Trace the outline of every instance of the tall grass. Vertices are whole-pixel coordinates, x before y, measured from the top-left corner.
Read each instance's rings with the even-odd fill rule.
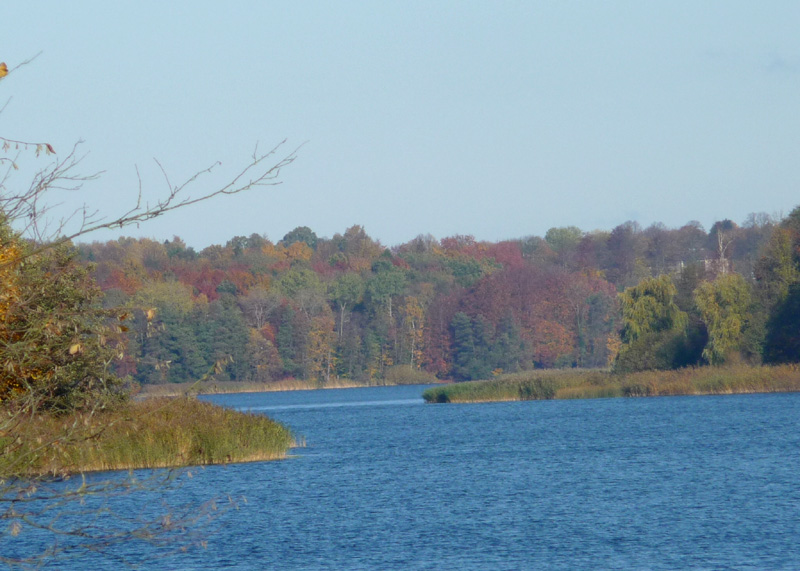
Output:
[[[251,392],[262,392],[331,389],[352,388],[381,385],[418,384],[432,384],[438,382],[435,376],[426,372],[406,366],[397,366],[389,369],[385,379],[377,380],[373,384],[338,378],[331,379],[321,386],[317,383],[300,379],[286,379],[269,383],[228,381],[224,382],[206,381],[152,385],[142,385],[136,395],[138,399],[153,397],[170,397],[201,394],[217,394]]]
[[[495,401],[538,400],[557,398],[558,392],[571,389],[580,384],[590,385],[604,378],[602,372],[584,371],[578,376],[573,371],[557,370],[539,370],[503,375],[487,381],[473,381],[446,385],[429,389],[422,394],[427,402],[472,402]]]
[[[429,389],[422,395],[427,402],[480,402],[522,400],[629,397],[645,396],[720,394],[782,392],[800,391],[800,369],[797,365],[759,366],[736,365],[728,367],[705,367],[689,368],[672,371],[650,371],[619,375],[604,371],[581,371],[569,370],[547,371],[530,371],[502,376],[489,380],[453,384]]]
[[[133,403],[114,411],[91,415],[78,413],[62,416],[39,415],[26,418],[17,428],[14,436],[21,445],[12,448],[14,457],[0,458],[0,476],[5,466],[20,465],[20,459],[24,459],[25,475],[62,474],[101,470],[172,467],[275,459],[282,458],[293,443],[293,436],[287,428],[264,416],[239,412],[189,398],[166,399],[155,398]]]
[[[386,385],[432,384],[439,382],[435,375],[424,370],[415,368],[410,365],[397,365],[387,368],[384,381]]]

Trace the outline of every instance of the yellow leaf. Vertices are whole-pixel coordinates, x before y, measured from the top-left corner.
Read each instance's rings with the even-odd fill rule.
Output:
[[[76,343],[76,344],[71,345],[69,349],[69,353],[70,355],[74,355],[79,352],[81,351],[82,347],[80,343]]]
[[[147,321],[152,321],[155,317],[156,313],[156,309],[148,309],[146,313],[146,317]]]
[[[5,77],[8,73],[8,68],[5,62],[0,62],[0,78]]]

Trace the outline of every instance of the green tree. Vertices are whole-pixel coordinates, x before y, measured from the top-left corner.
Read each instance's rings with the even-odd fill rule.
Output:
[[[797,284],[800,284],[800,207],[796,207],[774,230],[755,267],[755,274],[757,282],[756,293],[756,305],[758,309],[754,314],[754,321],[762,325],[764,333],[763,354],[764,360],[768,362],[792,362],[799,359],[794,352],[796,332],[800,327],[796,312],[797,302]]]
[[[705,360],[712,365],[722,364],[740,350],[744,337],[743,333],[747,323],[749,306],[751,300],[750,287],[740,274],[725,274],[720,276],[713,282],[703,282],[695,291],[694,298],[702,319],[708,332],[708,342],[702,353]]]
[[[155,309],[157,315],[166,315],[177,318],[187,316],[194,308],[195,302],[191,287],[183,283],[175,281],[152,281],[139,290],[131,300],[132,308],[147,309]]]
[[[130,301],[129,308],[133,311],[134,319],[130,334],[135,340],[134,346],[138,348],[136,381],[142,383],[184,382],[202,377],[210,365],[208,358],[198,347],[196,321],[192,316],[196,303],[190,286],[175,281],[149,283],[136,293]]]
[[[619,297],[622,308],[622,325],[621,338],[623,344],[614,364],[615,370],[623,372],[652,369],[667,369],[687,364],[692,360],[691,351],[694,335],[687,335],[688,315],[680,310],[675,302],[677,290],[670,277],[665,274],[657,278],[646,278],[637,285],[627,288]]]
[[[471,379],[486,379],[491,377],[492,372],[495,368],[495,364],[493,359],[494,353],[494,340],[495,332],[492,323],[482,315],[478,315],[473,321],[474,356],[470,373]]]
[[[249,333],[243,316],[232,296],[225,296],[206,305],[199,305],[192,317],[197,343],[195,350],[205,356],[208,368],[216,364],[225,364],[225,366],[218,366],[212,378],[219,381],[234,380],[243,380],[247,375],[249,369],[246,359]]]
[[[286,306],[282,313],[277,335],[278,352],[283,364],[283,369],[285,373],[291,376],[299,376],[301,373],[301,366],[298,360],[299,353],[295,321],[295,312],[291,307]]]
[[[501,320],[498,326],[493,349],[493,361],[498,368],[507,373],[513,373],[525,368],[525,344],[521,334],[521,330],[519,325],[510,315]]]
[[[559,264],[566,267],[572,265],[579,245],[583,236],[583,232],[578,227],[572,226],[567,227],[554,227],[549,229],[546,233],[544,239],[556,255]]]
[[[463,256],[456,256],[458,257],[447,258],[445,264],[452,274],[456,282],[463,287],[467,288],[472,286],[496,267],[488,260],[484,260],[480,261],[474,258]]]
[[[277,288],[285,297],[294,298],[301,290],[309,290],[324,291],[323,286],[320,281],[318,275],[310,269],[294,267],[289,270],[281,274],[277,280]]]
[[[800,281],[800,265],[798,261],[797,247],[800,241],[794,231],[784,226],[775,229],[756,266],[755,274],[763,297],[768,305],[772,305],[781,301],[786,295],[791,284]]]
[[[783,363],[800,361],[800,282],[789,286],[786,296],[776,305],[768,322],[764,350],[764,360],[769,363]]]
[[[339,275],[331,284],[329,290],[329,297],[336,305],[339,311],[338,337],[341,341],[343,334],[344,324],[347,318],[347,311],[352,309],[356,305],[362,301],[365,291],[365,284],[361,275],[353,272],[347,272]]]
[[[452,369],[452,375],[455,380],[471,380],[473,371],[475,366],[475,341],[471,318],[466,314],[462,312],[457,312],[453,318],[451,325],[452,336],[453,340],[452,345],[453,364]]]
[[[677,290],[669,275],[663,275],[656,278],[646,278],[637,285],[626,289],[619,296],[622,307],[622,339],[624,343],[631,343],[648,333],[680,330],[684,329],[687,323],[687,314],[679,309],[675,302]]]
[[[373,274],[366,284],[366,291],[375,306],[385,308],[388,319],[393,321],[393,298],[401,294],[406,284],[406,279],[405,272],[400,268],[392,264],[390,260],[383,257],[373,264]]]
[[[460,311],[454,316],[451,326],[453,341],[453,363],[452,374],[456,380],[469,380],[490,378],[496,365],[498,355],[495,343],[495,330],[491,322],[482,315],[478,315],[475,319]],[[515,348],[513,338],[508,337],[503,342],[509,342],[512,352]],[[508,356],[513,359],[513,355]]]
[[[572,226],[567,227],[554,227],[549,229],[546,233],[544,238],[553,251],[557,253],[567,252],[576,249],[583,236],[583,232],[578,227]]]
[[[318,238],[316,234],[307,226],[302,226],[294,229],[285,235],[281,241],[285,247],[287,247],[296,242],[303,242],[313,250],[315,250],[317,246]]]

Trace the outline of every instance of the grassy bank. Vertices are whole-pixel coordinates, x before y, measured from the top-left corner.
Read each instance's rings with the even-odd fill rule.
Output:
[[[115,411],[91,414],[77,413],[62,416],[36,415],[22,418],[12,434],[0,435],[0,478],[16,475],[60,475],[87,471],[170,467],[279,459],[285,456],[294,439],[288,429],[264,416],[238,412],[188,398],[167,399],[154,398],[139,402],[132,402]]]
[[[630,396],[649,396],[789,392],[800,391],[800,368],[796,365],[768,366],[755,367],[739,365],[730,367],[707,367],[689,368],[673,371],[649,371],[622,375],[618,375],[605,371],[585,371],[563,370],[531,371],[500,376],[494,379],[453,384],[427,390],[423,395],[426,402],[440,403],[453,402],[482,402],[582,398],[604,398]]]
[[[361,387],[365,385],[346,380],[333,380],[322,387],[308,381],[292,379],[267,383],[247,382],[220,382],[206,381],[194,383],[175,383],[156,385],[142,385],[136,397],[171,397],[201,394],[220,394],[254,392],[269,392],[311,390],[322,388],[329,388],[333,389]]]
[[[170,397],[183,396],[189,394],[219,394],[253,392],[267,392],[353,388],[376,386],[389,386],[407,384],[432,384],[439,382],[434,375],[408,366],[394,366],[387,371],[386,378],[372,384],[356,382],[348,379],[331,379],[321,386],[314,382],[297,379],[289,379],[266,383],[248,382],[225,382],[203,381],[192,383],[174,383],[159,385],[142,385],[136,397]]]

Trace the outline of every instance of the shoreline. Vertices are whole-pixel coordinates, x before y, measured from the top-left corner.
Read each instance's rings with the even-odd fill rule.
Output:
[[[426,390],[422,395],[427,403],[480,403],[537,400],[559,400],[603,398],[674,396],[698,396],[740,394],[760,394],[800,392],[800,369],[797,365],[757,366],[737,365],[726,367],[706,366],[664,371],[651,371],[623,374],[594,370],[539,370],[501,376],[496,379],[458,383]]]
[[[177,469],[215,465],[281,460],[288,457],[291,449],[305,446],[304,438],[291,433],[289,428],[266,416],[228,409],[190,397],[182,398],[155,397],[130,402],[112,410],[77,412],[61,416],[42,414],[26,415],[17,425],[17,443],[0,458],[0,478],[35,479],[45,477],[67,477],[85,473],[157,469]]]
[[[388,386],[399,386],[405,384],[421,384],[416,382],[410,383],[399,383],[389,382],[378,384],[366,384],[343,380],[335,380],[322,386],[302,380],[288,380],[271,383],[210,382],[190,383],[177,383],[161,385],[142,385],[134,395],[134,400],[142,400],[165,397],[170,398],[194,395],[281,392],[321,390],[331,390],[355,388],[368,388]],[[447,385],[451,381],[437,381],[437,384]]]
[[[78,474],[94,474],[108,472],[123,472],[139,470],[180,470],[225,465],[242,464],[258,462],[267,462],[284,460],[294,456],[287,451],[282,453],[274,453],[268,452],[251,454],[245,457],[240,457],[218,461],[194,461],[190,464],[179,462],[171,463],[166,461],[153,463],[145,466],[131,463],[100,467],[92,466],[84,467],[80,471],[68,472],[68,477],[72,477]],[[302,444],[293,443],[288,449],[304,447]]]
[[[716,396],[749,395],[782,394],[788,394],[800,392],[800,389],[778,389],[774,390],[751,390],[729,391],[703,392],[660,394],[631,396],[627,395],[610,395],[573,397],[569,396],[558,396],[551,398],[519,398],[507,397],[494,399],[490,398],[485,399],[436,401],[426,401],[426,404],[481,404],[511,402],[522,402],[534,400],[590,400],[606,398],[611,399],[676,397],[685,396],[691,397]]]

